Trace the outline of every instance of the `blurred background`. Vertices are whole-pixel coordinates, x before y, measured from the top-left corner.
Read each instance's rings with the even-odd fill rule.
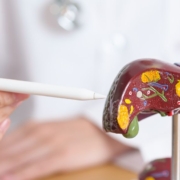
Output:
[[[25,80],[67,86],[81,87],[93,90],[103,94],[107,94],[114,78],[122,67],[133,60],[141,58],[154,58],[163,60],[167,62],[178,62],[180,57],[180,10],[179,12],[180,2],[177,0],[125,0],[53,0],[0,0],[0,77]],[[49,119],[70,116],[78,113],[82,113],[90,117],[99,126],[101,126],[101,118],[104,101],[94,102],[80,102],[60,99],[41,97],[32,97],[12,115],[13,122],[11,128],[17,127],[24,121],[31,119],[35,119],[38,121],[45,121]],[[145,158],[147,154],[146,150],[153,146],[160,146],[159,142],[154,142],[153,139],[157,132],[161,137],[166,133],[171,135],[170,122],[166,119],[160,120],[166,122],[163,133],[159,132],[159,127],[154,127],[154,134],[149,141],[153,143],[142,148],[142,153]],[[139,138],[146,142],[148,133],[147,129],[143,130],[143,126],[151,126],[151,122],[147,120],[146,125],[141,125],[142,129]],[[164,143],[171,144],[171,137],[164,138]],[[170,151],[170,144],[165,151],[168,155]],[[157,156],[162,155],[160,150]],[[154,156],[152,151],[152,158]]]
[[[149,57],[171,61],[172,57],[176,62],[179,56],[180,40],[179,34],[178,7],[178,1],[158,0],[160,1],[150,0],[146,1],[140,0],[133,1],[109,0],[82,1],[78,0],[71,1],[61,0],[38,0],[40,1],[30,0],[26,1],[20,0],[1,0],[0,3],[0,30],[1,34],[0,47],[1,70],[0,75],[4,77],[34,81],[53,84],[82,87],[90,89],[106,94],[114,78],[119,70],[127,63],[136,59]],[[31,107],[31,117],[41,117],[43,109],[49,109],[50,104],[60,102],[56,99],[48,99],[49,103],[44,103],[42,97],[35,97],[33,111]],[[55,111],[51,108],[50,115],[58,116],[59,112]],[[60,113],[68,114],[66,108]],[[65,103],[74,103],[72,102],[61,100]],[[74,108],[79,107],[75,101],[76,106],[71,106]],[[81,71],[79,74],[79,67]]]

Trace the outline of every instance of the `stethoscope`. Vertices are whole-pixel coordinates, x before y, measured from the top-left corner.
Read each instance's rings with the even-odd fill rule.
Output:
[[[71,0],[55,0],[53,4],[50,7],[50,12],[56,19],[59,26],[63,29],[67,31],[71,31],[79,27],[80,25],[79,20],[80,10],[80,6],[75,1]]]

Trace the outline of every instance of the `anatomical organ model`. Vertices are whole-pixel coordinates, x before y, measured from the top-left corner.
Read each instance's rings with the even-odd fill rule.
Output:
[[[103,124],[105,131],[110,132],[119,133],[128,138],[133,138],[138,134],[139,128],[138,121],[145,119],[147,117],[158,113],[162,116],[172,116],[178,114],[180,110],[180,67],[166,63],[165,62],[153,59],[140,59],[126,65],[119,73],[115,79],[110,89],[106,102],[103,114]],[[139,176],[139,180],[175,180],[171,178],[171,158],[166,158],[153,161],[146,166],[144,170]]]

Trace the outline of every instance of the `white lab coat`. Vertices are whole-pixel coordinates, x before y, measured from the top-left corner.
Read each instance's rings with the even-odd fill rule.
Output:
[[[81,6],[82,26],[78,29],[72,32],[64,32],[59,28],[55,19],[49,12],[49,6],[53,0],[5,0],[0,2],[1,11],[0,20],[0,29],[1,33],[0,48],[0,61],[1,69],[0,73],[1,77],[14,78],[58,85],[82,87],[106,94],[107,93],[114,78],[118,72],[126,63],[139,58],[148,58],[146,57],[161,59],[172,63],[178,60],[179,54],[178,50],[180,41],[179,24],[177,20],[179,3],[175,0],[125,0],[93,0],[76,0]],[[48,120],[59,117],[59,118],[75,114],[82,113],[88,116],[97,124],[101,126],[102,113],[104,104],[104,100],[89,102],[84,102],[36,96],[32,98],[17,110],[12,117],[14,125],[18,125],[23,120],[29,119]],[[131,140],[126,140],[119,135],[111,135],[114,137],[136,147],[140,148],[145,161],[171,155],[171,118],[162,118],[157,115],[144,121],[140,122],[140,132],[138,136]]]

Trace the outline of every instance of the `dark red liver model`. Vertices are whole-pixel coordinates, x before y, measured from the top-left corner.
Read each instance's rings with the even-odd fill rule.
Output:
[[[150,162],[152,163],[147,164],[145,168],[141,174],[139,176],[139,180],[170,180],[171,175],[170,171],[171,163],[171,159],[169,158],[165,158],[167,159],[160,159]]]
[[[163,116],[172,115],[179,112],[180,106],[180,67],[157,60],[153,59],[140,59],[126,65],[119,73],[115,79],[112,85],[106,101],[103,116],[103,126],[105,130],[109,132],[120,133],[129,138],[135,137],[138,132],[138,121],[143,119],[158,112]]]

